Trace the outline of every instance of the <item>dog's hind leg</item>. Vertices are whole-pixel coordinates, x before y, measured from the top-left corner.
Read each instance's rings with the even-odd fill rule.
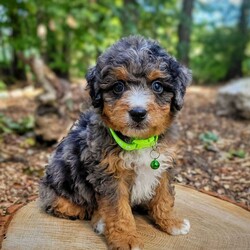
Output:
[[[72,220],[77,219],[81,219],[82,221],[85,217],[85,208],[73,203],[69,200],[65,198],[62,197],[58,197],[52,205],[53,214],[58,217],[63,218],[67,218]]]
[[[44,211],[55,216],[62,218],[73,219],[71,220],[77,219],[81,219],[83,220],[85,218],[86,210],[84,206],[80,206],[63,197],[58,196],[54,191],[54,190],[50,188],[43,184],[40,185],[39,205],[43,211]]]

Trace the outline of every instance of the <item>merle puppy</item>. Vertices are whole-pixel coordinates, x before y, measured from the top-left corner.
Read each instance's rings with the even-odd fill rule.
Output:
[[[170,181],[169,170],[173,165],[176,150],[174,133],[175,127],[173,121],[178,111],[182,108],[185,90],[191,79],[191,74],[189,70],[179,63],[163,49],[155,41],[136,36],[130,36],[117,42],[98,58],[96,66],[90,69],[86,77],[93,106],[81,115],[67,135],[57,147],[48,164],[45,175],[40,183],[40,205],[43,210],[58,217],[74,219],[90,219],[95,231],[104,234],[110,249],[143,249],[143,244],[138,235],[132,209],[136,204],[144,207],[157,225],[165,232],[172,235],[187,234],[190,228],[189,220],[180,218],[174,214],[174,196]]]

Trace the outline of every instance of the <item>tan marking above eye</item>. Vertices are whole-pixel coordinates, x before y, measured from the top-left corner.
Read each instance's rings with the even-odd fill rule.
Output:
[[[160,78],[166,78],[167,76],[165,73],[159,70],[155,70],[151,71],[148,75],[147,73],[147,79],[151,82]]]
[[[126,68],[124,67],[118,67],[114,69],[113,72],[113,73],[116,78],[116,79],[121,80],[122,80],[126,81],[128,78],[129,73],[128,72]]]

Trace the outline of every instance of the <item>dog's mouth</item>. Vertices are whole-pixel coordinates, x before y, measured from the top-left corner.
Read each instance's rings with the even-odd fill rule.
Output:
[[[148,114],[143,117],[143,118],[139,116],[140,117],[131,117],[131,115],[129,115],[129,117],[127,121],[127,127],[134,130],[144,130],[148,129],[149,125],[150,125],[149,122],[149,116]]]
[[[123,130],[121,132],[122,134],[131,138],[135,138],[142,139],[149,137],[148,134],[150,130],[149,127],[149,123],[147,121],[139,122],[129,121],[131,122],[127,123]]]
[[[129,126],[133,129],[141,130],[145,130],[147,128],[147,124],[143,123],[137,123],[135,122],[133,123]]]
[[[136,139],[145,139],[149,136],[144,136],[145,133],[147,133],[147,130],[142,128],[134,128],[130,127],[125,130],[123,131],[116,131],[117,135],[127,143],[131,143],[131,140]]]

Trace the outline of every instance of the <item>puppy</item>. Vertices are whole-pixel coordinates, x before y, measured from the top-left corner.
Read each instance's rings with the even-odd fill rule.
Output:
[[[191,80],[191,74],[189,70],[180,64],[164,50],[160,46],[157,42],[137,36],[130,36],[117,42],[98,58],[96,66],[90,69],[86,77],[93,106],[81,115],[68,134],[57,147],[48,164],[45,175],[40,184],[40,205],[43,210],[58,217],[73,219],[90,219],[94,229],[97,233],[104,234],[110,249],[143,249],[143,243],[138,235],[134,218],[132,212],[133,207],[139,205],[144,207],[157,225],[165,232],[172,235],[187,234],[190,228],[189,220],[176,217],[174,210],[174,196],[170,181],[169,169],[173,166],[175,154],[174,118],[183,105],[183,99],[187,85]]]

